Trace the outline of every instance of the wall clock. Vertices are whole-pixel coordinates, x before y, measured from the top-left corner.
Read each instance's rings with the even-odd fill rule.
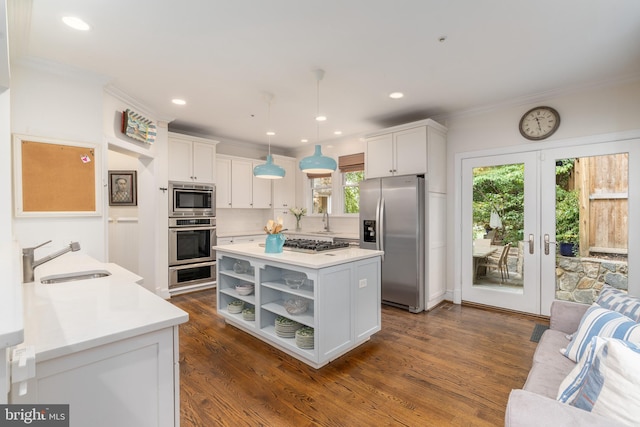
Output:
[[[549,137],[557,130],[560,124],[560,114],[553,108],[545,106],[539,106],[527,111],[522,117],[519,124],[519,129],[522,136],[530,140],[541,140]]]

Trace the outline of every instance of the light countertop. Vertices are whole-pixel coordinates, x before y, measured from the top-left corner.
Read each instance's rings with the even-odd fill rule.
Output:
[[[77,252],[65,254],[35,269],[35,282],[23,284],[23,293],[25,320],[23,346],[34,346],[37,362],[50,359],[184,323],[188,320],[188,314],[138,284],[142,278],[115,264],[99,262],[84,254]],[[51,284],[40,284],[41,278],[54,274],[105,269],[113,274],[106,277]]]
[[[287,264],[314,269],[318,269],[351,262],[374,257],[381,256],[384,252],[380,251],[363,249],[352,247],[349,248],[310,254],[306,253],[294,252],[285,250],[281,253],[274,254],[270,253],[265,253],[265,248],[254,242],[250,243],[216,246],[213,248],[219,253],[240,255],[260,259],[266,261],[275,261]]]

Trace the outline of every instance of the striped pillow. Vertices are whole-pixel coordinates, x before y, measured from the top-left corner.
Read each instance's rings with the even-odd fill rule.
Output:
[[[582,357],[591,341],[592,337],[599,336],[604,338],[608,337],[630,341],[634,343],[640,343],[640,325],[629,318],[619,313],[600,307],[596,302],[586,311],[581,320],[578,329],[566,349],[560,349],[561,353],[576,363]]]
[[[562,382],[558,391],[557,400],[563,403],[573,400],[580,390],[596,356],[604,344],[608,342],[609,338],[601,338],[595,335],[591,340],[583,356],[572,370]]]
[[[567,402],[571,405],[629,425],[637,425],[640,418],[640,367],[640,347],[628,342],[610,339],[597,354],[585,378],[582,386],[574,399]]]
[[[635,321],[640,323],[640,298],[632,296],[630,296],[625,292],[608,285],[605,285],[601,291],[597,300],[596,303],[602,307],[621,313]]]

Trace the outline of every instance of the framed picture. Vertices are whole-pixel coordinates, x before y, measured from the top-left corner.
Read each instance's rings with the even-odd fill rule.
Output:
[[[136,171],[119,171],[116,170],[108,172],[109,176],[109,206],[137,206],[137,180]]]

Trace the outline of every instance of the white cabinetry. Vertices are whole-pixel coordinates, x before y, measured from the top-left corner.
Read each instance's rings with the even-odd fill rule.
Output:
[[[375,257],[317,269],[309,268],[233,254],[225,254],[218,250],[218,280],[217,295],[218,313],[230,323],[311,366],[318,368],[326,364],[365,341],[381,328],[380,289],[380,257]],[[301,348],[294,337],[284,337],[282,331],[276,332],[276,322],[294,321],[293,328],[306,327],[313,328],[313,348]],[[289,314],[283,303],[292,298],[299,298],[308,303],[307,311],[300,314]],[[288,287],[282,278],[291,273],[307,275],[304,284],[298,289]],[[228,310],[229,304],[242,301],[245,309],[253,309],[256,319],[248,319],[241,313],[233,313]],[[253,284],[256,290],[250,295],[239,295],[235,287],[242,284]],[[245,272],[238,273],[233,267],[243,263]]]
[[[398,175],[417,174],[428,174],[429,191],[446,192],[446,182],[444,181],[446,173],[446,128],[431,119],[421,121],[383,130],[367,136],[366,140],[367,146],[365,165],[365,177],[372,178]]]
[[[26,395],[18,396],[17,390],[10,395],[10,402],[14,404],[32,404],[63,403],[71,405],[71,425],[104,427],[121,426],[146,426],[151,427],[179,425],[179,386],[178,327],[175,326],[123,340],[36,363],[36,377],[28,381]]]
[[[265,163],[258,160],[223,156],[219,156],[216,160],[217,170],[217,192],[216,196],[217,208],[248,208],[267,209],[271,208],[271,199],[272,193],[271,180],[253,177],[253,167]]]
[[[273,155],[274,162],[285,170],[285,176],[284,178],[273,181],[273,207],[276,209],[287,209],[295,207],[295,190],[297,166],[297,162],[295,158]]]
[[[216,147],[217,141],[210,140],[172,133],[169,133],[169,142],[168,149],[169,165],[168,172],[170,181],[214,183],[216,176],[215,172],[216,154]]]
[[[218,156],[216,160],[216,209],[227,208],[232,208],[231,170],[231,165],[232,167],[231,159]]]

